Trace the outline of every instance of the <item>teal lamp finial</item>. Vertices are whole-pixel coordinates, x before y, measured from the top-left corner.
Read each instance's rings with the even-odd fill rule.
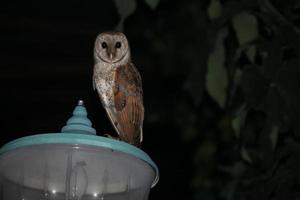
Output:
[[[68,120],[66,125],[62,128],[61,132],[64,133],[74,133],[85,134],[96,135],[96,130],[92,127],[92,123],[91,122],[87,117],[87,113],[83,100],[79,100],[78,103],[73,112],[73,116]]]

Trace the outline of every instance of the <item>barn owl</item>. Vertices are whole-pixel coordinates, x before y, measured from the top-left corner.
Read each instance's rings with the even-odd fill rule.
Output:
[[[121,140],[139,147],[143,139],[143,130],[142,132],[144,116],[143,94],[141,77],[135,66],[131,61],[130,49],[128,41],[125,35],[120,32],[105,32],[98,35],[95,42],[94,51],[94,62],[93,81],[94,87],[97,91],[101,101],[112,124],[119,136],[120,141]]]

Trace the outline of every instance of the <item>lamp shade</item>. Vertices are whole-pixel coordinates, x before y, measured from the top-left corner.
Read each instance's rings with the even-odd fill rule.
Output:
[[[86,110],[81,100],[61,133],[53,133],[34,135],[17,139],[3,146],[0,150],[0,200],[44,200],[110,200],[124,199],[133,200],[144,200],[148,199],[150,188],[154,186],[158,180],[158,168],[148,155],[140,149],[124,142],[104,137],[97,136],[95,130],[91,126],[91,122],[88,120]]]

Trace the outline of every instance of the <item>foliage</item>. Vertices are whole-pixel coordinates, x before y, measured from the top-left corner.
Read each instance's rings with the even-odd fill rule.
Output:
[[[171,91],[170,98],[166,98],[161,94],[160,102],[153,100],[153,104],[170,105],[161,110],[158,106],[152,106],[148,114],[149,119],[148,124],[155,123],[169,124],[170,130],[180,130],[177,136],[181,138],[189,159],[194,165],[190,183],[193,199],[300,199],[299,188],[300,146],[298,142],[300,138],[300,35],[300,5],[298,1],[241,0],[243,1],[228,0],[192,1],[188,3],[181,1],[175,3],[155,0],[145,0],[152,10],[147,10],[144,4],[139,2],[139,9],[125,13],[120,9],[122,24],[127,16],[129,16],[124,29],[137,38],[133,24],[139,24],[140,31],[151,43],[152,48],[147,52],[161,62],[149,61],[152,66],[159,66],[158,77],[170,80],[175,89]],[[143,22],[140,18],[146,12],[153,17],[153,23]],[[167,7],[173,10],[166,14],[163,10]],[[154,18],[153,12],[159,17]],[[162,81],[156,84],[163,85]],[[169,100],[175,98],[174,102]]]

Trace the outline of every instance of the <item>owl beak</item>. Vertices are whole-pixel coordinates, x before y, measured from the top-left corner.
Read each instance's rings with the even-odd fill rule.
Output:
[[[109,55],[110,60],[112,61],[113,57],[113,54],[111,52]]]

